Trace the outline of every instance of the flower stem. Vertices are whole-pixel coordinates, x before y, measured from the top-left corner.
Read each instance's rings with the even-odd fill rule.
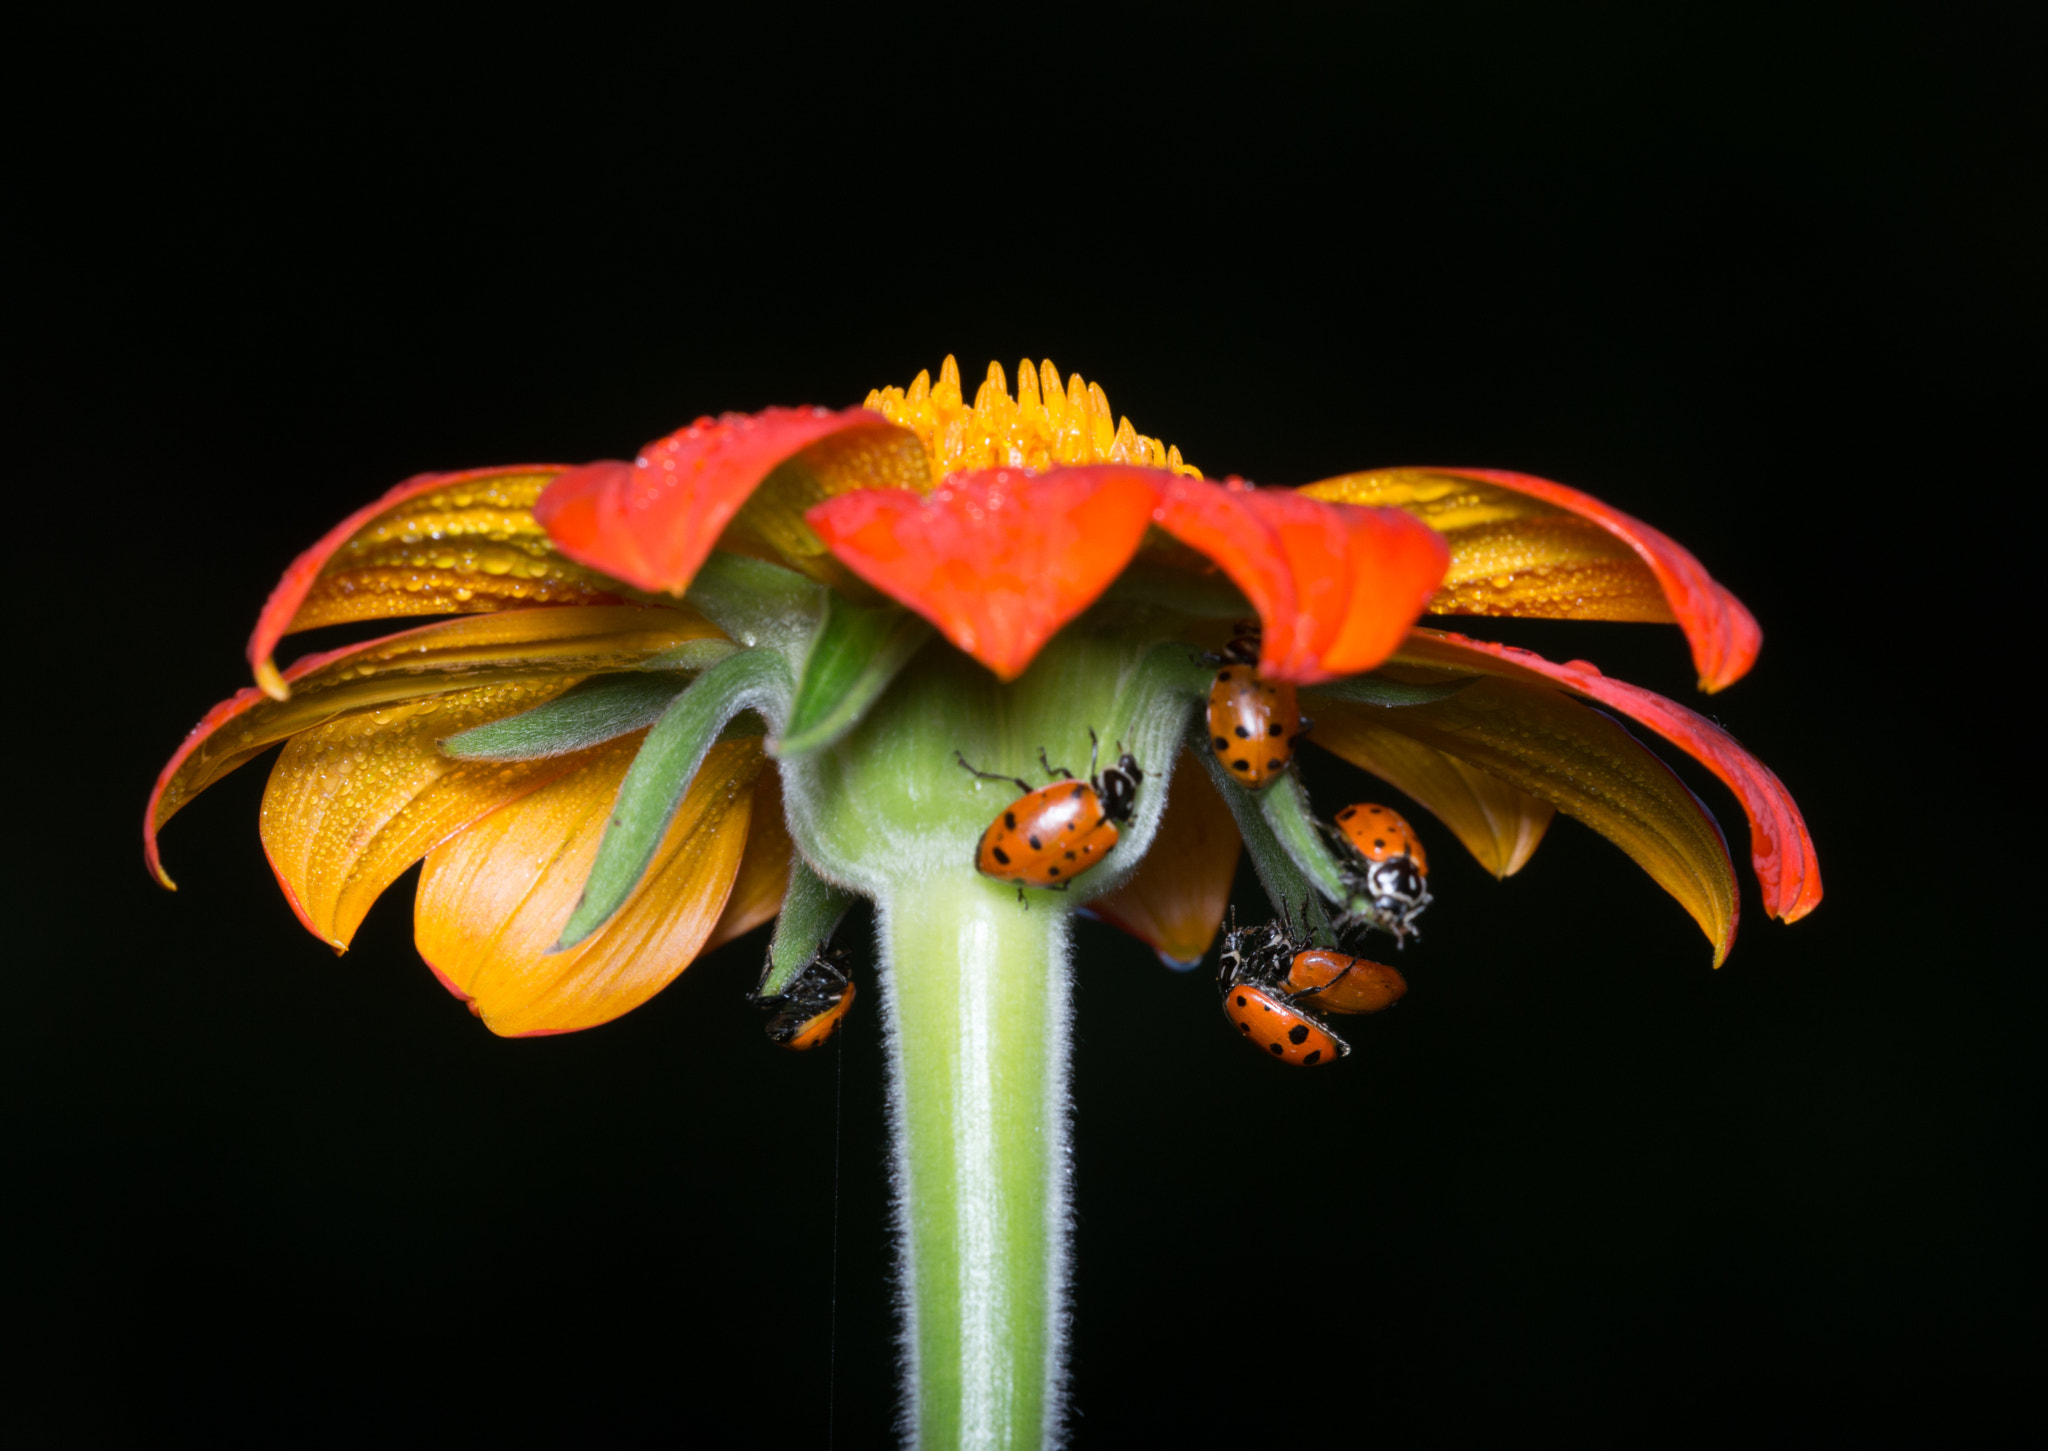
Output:
[[[1069,914],[1058,910],[1023,910],[1010,888],[978,879],[937,881],[924,890],[878,903],[883,997],[888,1040],[906,1399],[905,1414],[913,1443],[927,1448],[1036,1447],[1056,1443],[1064,1366],[1070,1179],[1068,1154]]]

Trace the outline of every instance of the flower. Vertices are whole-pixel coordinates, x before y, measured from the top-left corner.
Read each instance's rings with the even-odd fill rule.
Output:
[[[264,608],[248,649],[257,684],[213,708],[163,770],[144,822],[148,862],[159,877],[157,830],[204,787],[281,741],[261,814],[265,850],[300,920],[341,951],[380,892],[422,857],[416,939],[434,973],[497,1033],[519,1036],[586,1029],[639,1005],[708,949],[777,917],[763,992],[780,992],[824,946],[854,893],[878,903],[906,1248],[920,1306],[905,1349],[921,1425],[962,1424],[979,1413],[970,1365],[1050,1368],[1012,1415],[1056,1419],[1062,1289],[1066,910],[1086,906],[1180,964],[1201,958],[1214,940],[1242,847],[1292,930],[1334,943],[1333,919],[1379,920],[1321,834],[1297,776],[1245,788],[1191,734],[1215,668],[1198,654],[1255,615],[1258,680],[1296,689],[1316,721],[1308,738],[1421,802],[1497,876],[1520,870],[1560,809],[1612,840],[1693,914],[1722,962],[1735,937],[1740,893],[1719,826],[1681,781],[1613,717],[1622,715],[1705,764],[1743,804],[1766,911],[1796,921],[1821,897],[1812,839],[1778,778],[1709,720],[1594,668],[1418,626],[1423,612],[1675,622],[1709,691],[1741,678],[1761,645],[1756,621],[1683,549],[1653,528],[1561,484],[1496,470],[1398,469],[1348,475],[1292,491],[1213,481],[1112,413],[1100,387],[1021,364],[1015,395],[998,365],[968,403],[950,357],[939,374],[841,411],[811,408],[703,418],[624,461],[421,475],[346,519],[291,566]],[[974,870],[973,838],[1004,803],[952,764],[959,751],[1002,776],[1079,757],[1094,736],[1133,752],[1147,775],[1117,845],[1074,893],[1037,892],[1021,908]],[[1016,1218],[1016,1244],[966,1249],[933,1205],[1016,1193],[1038,1183],[1045,1213]],[[333,623],[454,615],[277,670],[271,656],[284,635]],[[1026,1165],[1011,1181],[985,1173],[994,1159]]]

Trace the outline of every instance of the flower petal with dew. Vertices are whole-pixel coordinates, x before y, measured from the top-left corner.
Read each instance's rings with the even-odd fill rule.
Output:
[[[1802,814],[1779,778],[1723,729],[1687,708],[1643,688],[1607,677],[1587,661],[1556,664],[1530,651],[1443,632],[1417,630],[1401,650],[1398,661],[1557,684],[1630,717],[1685,751],[1717,776],[1740,800],[1751,827],[1752,860],[1768,915],[1790,922],[1799,920],[1819,904],[1822,890],[1816,850]]]
[[[438,741],[453,732],[536,706],[559,695],[568,684],[560,679],[507,681],[346,714],[289,738],[265,788],[260,833],[269,862],[302,924],[338,951],[345,950],[371,905],[396,878],[440,843],[482,817],[575,768],[573,756],[520,762],[457,762],[439,751]]]
[[[928,497],[879,489],[847,494],[812,508],[806,519],[832,552],[868,583],[933,622],[957,648],[981,661],[1005,681],[1016,679],[1055,632],[1097,599],[1130,561],[1152,521],[1163,473],[1114,465],[1060,469],[1039,476],[1008,468],[954,475]]]
[[[419,475],[394,487],[377,501],[351,515],[293,561],[267,601],[246,649],[259,686],[276,700],[289,692],[272,659],[277,642],[289,633],[359,620],[523,609],[545,604],[606,604],[620,602],[617,585],[562,557],[530,509],[560,467],[542,465]]]
[[[1401,468],[1348,474],[1301,489],[1308,496],[1361,505],[1398,506],[1445,535],[1450,551],[1450,564],[1430,612],[1679,623],[1691,647],[1703,691],[1721,690],[1749,671],[1761,645],[1761,631],[1747,607],[1709,575],[1696,558],[1660,531],[1578,490],[1534,476],[1498,470]]]
[[[1441,536],[1401,510],[1332,504],[1289,491],[1220,486],[1185,478],[1172,480],[1163,493],[1157,521],[1170,534],[1218,562],[1251,603],[1262,621],[1262,653],[1257,668],[1266,677],[1310,684],[1371,669],[1388,656],[1420,614],[1445,571],[1448,553]]]
[[[1420,743],[1572,815],[1615,843],[1689,911],[1713,944],[1717,967],[1731,948],[1739,915],[1739,893],[1725,841],[1711,814],[1666,764],[1607,715],[1582,705],[1560,690],[1500,679],[1483,679],[1441,700],[1386,710],[1323,697],[1316,700],[1316,744],[1371,771],[1390,734]],[[1393,665],[1389,675],[1427,674]]]
[[[630,463],[605,461],[567,470],[540,497],[533,513],[566,556],[644,590],[681,595],[731,525],[763,554],[797,566],[831,564],[802,518],[806,507],[851,488],[878,486],[922,490],[930,483],[927,459],[914,436],[867,409],[842,410],[770,408],[758,414],[704,418],[648,446]]]
[[[165,766],[146,806],[144,833],[146,866],[166,886],[174,885],[161,866],[156,837],[162,826],[198,793],[275,743],[348,713],[449,692],[518,681],[571,683],[595,672],[629,669],[641,660],[691,640],[718,637],[718,632],[692,611],[596,606],[521,610],[430,625],[301,659],[280,676],[291,695],[280,701],[251,686],[209,710]]]
[[[602,1024],[639,1005],[671,982],[701,951],[724,913],[746,846],[754,785],[765,762],[758,739],[732,740],[715,745],[678,811],[637,893],[606,925],[568,950],[550,951],[581,893],[618,789],[640,743],[636,735],[593,749],[581,768],[499,810],[429,854],[416,899],[415,934],[421,954],[438,977],[496,1033],[511,1037],[564,1033]]]

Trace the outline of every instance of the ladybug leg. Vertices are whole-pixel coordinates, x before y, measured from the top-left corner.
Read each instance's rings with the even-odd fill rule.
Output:
[[[954,755],[960,765],[978,778],[1011,782],[1018,786],[1024,793],[1029,794],[1034,788],[1022,779],[998,773],[985,772],[971,766],[957,748]]]
[[[1045,748],[1041,746],[1039,750],[1039,756],[1042,766],[1050,778],[1071,780],[1075,779],[1072,772],[1065,767],[1055,768],[1049,765]]]

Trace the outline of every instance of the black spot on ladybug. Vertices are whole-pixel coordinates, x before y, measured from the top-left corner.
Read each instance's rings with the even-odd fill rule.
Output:
[[[1234,728],[1234,734],[1241,739],[1249,739],[1250,733],[1246,727],[1241,724]]]
[[[1268,734],[1276,737],[1284,734],[1284,729],[1282,723],[1275,721],[1269,724]]]
[[[1031,848],[1035,851],[1042,850],[1042,841],[1035,835],[1031,835],[1027,838]]]
[[[1250,762],[1246,759],[1241,758],[1230,763],[1233,770],[1240,771],[1250,771]]]
[[[1250,1036],[1250,1025],[1246,1022],[1240,1021],[1238,1024],[1243,1035]]]
[[[1284,1051],[1280,1044],[1276,1043],[1268,1044],[1270,1052],[1276,1056],[1282,1056]]]
[[[1010,864],[1011,860],[1007,854],[1000,846],[992,848],[992,854],[998,863],[1006,866]]]
[[[1214,747],[1219,753],[1227,750],[1229,745],[1228,739],[1221,736],[1214,737]]]
[[[1227,682],[1233,679],[1232,672],[1227,669],[1219,672],[1217,679],[1220,682]]]
[[[1242,1008],[1247,1006],[1247,999],[1245,995],[1241,993],[1236,996],[1235,1002],[1237,1006]]]
[[[1060,873],[1060,868],[1056,866],[1047,867],[1047,875],[1050,877],[1057,877]]]
[[[1287,1033],[1288,1041],[1297,1046],[1305,1042],[1310,1034],[1307,1025],[1297,1024]]]
[[[1004,817],[1004,821],[1007,828],[1014,830],[1018,826],[1014,812],[1006,811]]]
[[[1373,844],[1376,849],[1384,849],[1386,845],[1385,839],[1376,837]]]
[[[1348,807],[1343,811],[1338,814],[1338,820],[1348,820],[1357,813],[1357,808],[1355,807]]]
[[[1311,1051],[1303,1059],[1304,1066],[1311,1066],[1320,1061],[1322,1054],[1321,1049]]]
[[[1084,790],[1089,789],[1083,785],[1077,784],[1071,788],[1069,795],[1072,797],[1079,797]]]
[[[1069,850],[1065,854],[1066,859],[1070,861],[1077,859],[1075,851]]]

